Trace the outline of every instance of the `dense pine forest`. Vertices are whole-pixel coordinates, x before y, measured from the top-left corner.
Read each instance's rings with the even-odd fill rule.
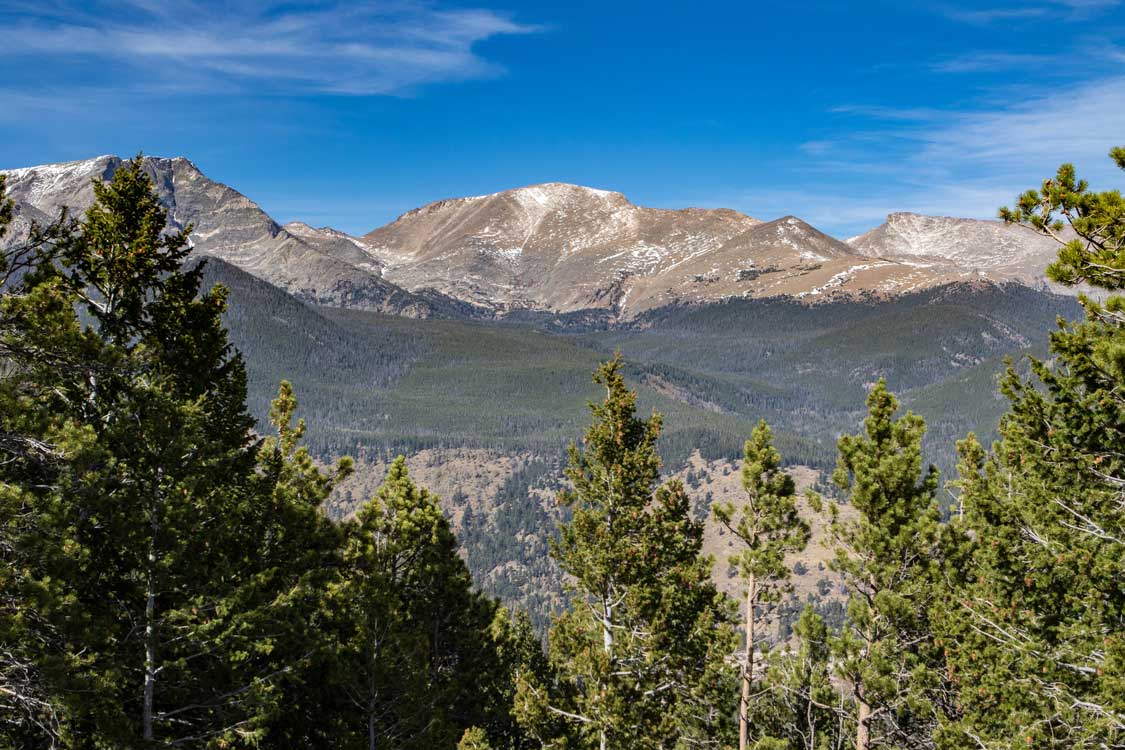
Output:
[[[416,322],[279,302],[264,284],[190,257],[189,230],[167,231],[167,216],[138,158],[95,187],[96,202],[83,217],[62,216],[4,254],[0,282],[0,746],[16,748],[530,748],[807,750],[841,748],[1125,748],[1125,297],[1111,295],[1125,287],[1125,201],[1117,191],[1092,192],[1068,164],[1001,216],[1061,239],[1051,279],[1110,291],[1103,302],[1081,297],[1081,318],[1054,323],[1051,310],[1032,310],[1040,330],[1021,332],[1034,355],[1006,363],[957,322],[977,314],[970,289],[873,319],[863,303],[831,312],[775,301],[665,310],[626,329],[564,322],[567,349],[521,323],[465,334],[474,322],[447,321],[418,336]],[[465,521],[467,562],[435,496],[396,458],[378,489],[347,519],[327,513],[333,490],[355,470],[345,453],[355,437],[315,426],[343,408],[371,419],[358,427],[386,450],[410,451],[473,430],[481,444],[532,447],[539,451],[500,491],[513,508],[533,485],[557,493],[558,513],[511,515],[500,529]],[[558,518],[549,563],[565,574],[565,603],[538,629],[527,612],[485,594],[469,573],[475,557],[496,558],[495,545]],[[714,584],[693,484],[668,477],[666,465],[695,449],[740,458],[742,499],[709,508],[735,546],[728,563],[741,596],[730,598]],[[806,507],[827,527],[847,610],[831,623],[814,609],[785,614],[793,573],[784,560],[810,543]],[[844,333],[870,362],[848,380],[812,375],[799,399],[764,382],[806,362],[819,337]],[[912,344],[937,314],[950,340],[973,338],[979,355],[958,381],[933,381],[935,367]],[[955,403],[957,388],[989,388],[1000,371],[996,415],[942,413],[937,434],[878,375],[892,365],[913,406]],[[479,348],[503,352],[552,388],[527,386],[528,400],[555,393],[553,403],[496,403],[496,373],[477,370]],[[427,388],[442,377],[463,379],[464,402],[444,415],[426,404]],[[825,485],[803,494],[785,468],[797,462],[834,470]],[[240,315],[254,314],[278,328],[268,339],[236,338]],[[0,232],[12,221],[0,174]],[[767,333],[806,315],[785,341]],[[750,331],[723,322],[730,315],[761,322]],[[763,383],[745,380],[746,361],[761,365]],[[244,355],[269,364],[250,380]],[[569,440],[556,487],[552,459]],[[766,638],[786,615],[790,638]],[[684,390],[710,408],[686,409]],[[321,342],[310,362],[301,337]],[[961,428],[984,419],[981,438]],[[1033,298],[1008,291],[1013,307]],[[311,372],[316,388],[293,387]],[[1125,148],[1110,155],[1125,170]],[[440,350],[445,370],[426,360]]]

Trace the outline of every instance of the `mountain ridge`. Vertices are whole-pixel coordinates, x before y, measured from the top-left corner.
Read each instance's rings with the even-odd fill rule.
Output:
[[[1026,229],[983,220],[893,212],[881,226],[846,240],[834,238],[791,214],[767,222],[729,208],[652,208],[634,204],[621,192],[559,182],[545,182],[482,195],[437,200],[411,210],[360,237],[298,221],[279,224],[249,197],[206,176],[189,158],[144,157],[145,166],[168,208],[172,227],[194,226],[190,239],[198,252],[222,259],[311,303],[417,317],[502,317],[523,310],[557,314],[592,312],[623,320],[664,305],[707,303],[736,298],[790,297],[808,302],[848,298],[886,297],[954,282],[985,280],[1043,286],[1042,269],[1053,257],[1055,243]],[[33,221],[48,222],[63,205],[81,212],[92,200],[91,179],[108,179],[123,160],[104,154],[90,159],[9,170],[9,193],[17,202],[17,232]]]

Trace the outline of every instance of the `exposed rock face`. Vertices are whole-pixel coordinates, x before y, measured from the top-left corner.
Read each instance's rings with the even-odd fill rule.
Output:
[[[169,212],[169,223],[177,229],[192,225],[191,242],[197,252],[218,257],[305,300],[321,304],[356,307],[418,317],[440,314],[457,303],[411,294],[381,278],[378,262],[363,253],[354,243],[342,241],[328,242],[317,234],[315,243],[278,225],[259,206],[235,190],[207,178],[187,159],[144,158],[144,164]],[[7,171],[8,187],[19,217],[11,235],[19,238],[30,221],[50,222],[64,205],[79,216],[93,201],[92,180],[109,180],[123,161],[115,156],[102,156],[90,160]]]
[[[875,262],[792,216],[766,223],[728,209],[661,210],[636,206],[619,193],[552,182],[479,197],[440,201],[409,212],[362,238],[367,247],[385,263],[385,277],[409,289],[430,285],[449,295],[481,303],[564,311],[608,307],[628,317],[663,304],[782,294],[814,298],[835,294],[894,293],[977,276],[974,270],[959,268],[949,263]]]
[[[931,216],[908,213],[891,213],[884,224],[864,234],[851,238],[847,242],[857,253],[878,258],[894,257],[915,259],[937,263],[953,263],[963,268],[976,270],[1030,284],[1045,283],[1044,270],[1055,258],[1059,246],[1056,242],[1025,227],[1010,225],[997,221]]]
[[[889,296],[957,281],[986,279],[1042,285],[1042,271],[1055,254],[1054,242],[1025,229],[988,221],[892,214],[884,225],[843,243],[790,216],[765,223],[730,209],[655,209],[636,206],[619,193],[553,182],[482,196],[439,201],[411,211],[361,238],[296,222],[281,227],[247,197],[206,177],[188,159],[145,158],[145,167],[154,180],[175,227],[193,226],[191,239],[197,251],[218,257],[310,302],[412,316],[490,316],[525,309],[557,313],[590,311],[603,316],[628,318],[665,304],[715,301],[735,297],[791,296],[812,302],[839,297]],[[122,159],[104,155],[91,160],[8,171],[9,188],[17,203],[18,218],[13,237],[25,230],[29,221],[49,221],[63,205],[81,213],[92,201],[91,180],[110,178]]]
[[[562,311],[616,307],[630,297],[635,307],[638,297],[666,292],[665,288],[642,290],[635,280],[658,276],[677,266],[690,266],[694,258],[718,251],[725,242],[761,222],[733,211],[691,209],[676,211],[635,207],[622,194],[553,182],[479,197],[440,201],[412,211],[363,238],[369,249],[386,263],[386,277],[410,289],[428,285],[459,298],[502,307],[525,307]]]

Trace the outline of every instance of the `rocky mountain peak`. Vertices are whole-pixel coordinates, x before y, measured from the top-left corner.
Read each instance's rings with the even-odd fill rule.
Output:
[[[788,296],[816,300],[858,295],[892,295],[960,280],[1014,278],[1036,283],[1055,251],[1055,244],[1027,230],[996,222],[896,212],[874,230],[842,243],[791,214],[765,223],[732,209],[660,209],[635,205],[619,192],[551,181],[480,196],[440,200],[413,210],[362,237],[297,221],[281,227],[247,196],[208,178],[188,158],[144,158],[174,227],[192,226],[191,242],[198,252],[216,256],[304,299],[322,304],[363,307],[402,314],[489,314],[524,308],[553,312],[596,310],[626,318],[665,304],[700,303],[738,297]],[[122,160],[114,155],[9,171],[9,189],[17,204],[17,222],[49,221],[63,205],[81,213],[92,201],[92,180],[109,179]]]
[[[905,212],[896,212],[888,215],[885,223],[868,232],[849,239],[847,243],[855,252],[872,257],[884,258],[893,257],[918,258],[936,262],[944,262],[1030,283],[1042,283],[1044,270],[1057,254],[1057,243],[1025,227],[1008,225],[1000,221],[927,215]]]
[[[287,291],[304,300],[329,305],[351,306],[419,317],[459,312],[464,306],[437,293],[420,298],[383,279],[380,264],[354,238],[329,236],[304,224],[294,232],[280,226],[251,199],[228,186],[209,179],[190,159],[145,156],[142,165],[153,181],[159,197],[168,211],[170,228],[191,227],[190,241],[195,253],[216,257]],[[110,155],[79,161],[8,170],[8,191],[16,205],[17,222],[4,241],[17,243],[32,222],[49,223],[66,206],[74,216],[83,213],[93,201],[93,180],[110,180],[123,159]]]

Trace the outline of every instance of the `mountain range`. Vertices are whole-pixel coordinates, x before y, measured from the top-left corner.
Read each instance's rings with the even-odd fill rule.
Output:
[[[790,297],[811,302],[842,298],[887,297],[961,281],[982,280],[1043,284],[1042,270],[1054,252],[1054,242],[1029,230],[996,222],[894,213],[881,226],[844,242],[830,237],[793,215],[766,222],[730,209],[660,209],[637,206],[620,193],[560,183],[548,183],[482,196],[441,200],[410,211],[361,237],[295,222],[281,226],[245,195],[209,179],[189,159],[145,157],[145,167],[157,186],[175,227],[192,226],[191,240],[198,253],[219,258],[308,302],[416,317],[498,317],[522,310],[549,313],[599,312],[613,319],[628,319],[668,304],[705,303],[738,298]],[[122,161],[115,156],[6,171],[21,223],[49,221],[63,205],[79,213],[92,201],[91,180],[109,178]]]
[[[475,577],[487,591],[528,608],[539,626],[561,600],[561,574],[547,554],[560,511],[554,500],[568,443],[580,438],[599,390],[589,376],[598,363],[620,351],[640,409],[665,415],[660,447],[667,471],[686,481],[702,518],[713,501],[740,502],[737,458],[758,419],[769,421],[786,462],[809,485],[833,468],[837,436],[860,428],[866,391],[883,377],[906,406],[927,419],[926,455],[948,477],[956,462],[951,446],[970,429],[988,441],[1004,406],[995,384],[1006,357],[1045,353],[1046,333],[1058,317],[1081,314],[1075,300],[1046,287],[1042,273],[1055,247],[1031,231],[997,222],[896,213],[871,231],[842,242],[791,216],[765,222],[730,209],[658,209],[636,206],[619,193],[555,183],[430,203],[360,237],[296,222],[282,226],[245,195],[209,179],[187,159],[144,158],[174,228],[190,227],[195,255],[208,259],[207,284],[222,283],[231,290],[225,324],[247,364],[250,408],[262,427],[279,379],[293,382],[309,429],[305,438],[318,457],[356,456],[357,472],[332,498],[332,513],[346,516],[370,495],[394,454],[405,454],[417,480],[438,491]],[[64,206],[80,214],[93,200],[92,181],[110,178],[122,159],[105,155],[91,160],[6,171],[17,220],[4,243],[19,242],[33,222],[48,223]],[[827,614],[843,615],[816,543],[797,572],[797,592]],[[726,543],[714,527],[708,530],[716,551]]]

